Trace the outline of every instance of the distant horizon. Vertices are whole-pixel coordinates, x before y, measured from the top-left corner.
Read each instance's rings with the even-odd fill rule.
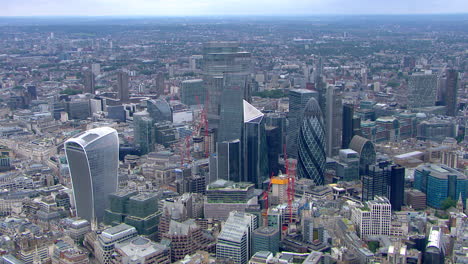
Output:
[[[2,7],[0,11],[0,17],[118,17],[168,17],[245,16],[314,16],[355,15],[359,16],[366,15],[456,15],[468,14],[468,2],[464,0],[449,0],[445,1],[439,0],[395,0],[391,1],[375,0],[360,0],[356,1],[342,0],[224,0],[138,0],[127,1],[123,0],[34,0],[0,0]]]

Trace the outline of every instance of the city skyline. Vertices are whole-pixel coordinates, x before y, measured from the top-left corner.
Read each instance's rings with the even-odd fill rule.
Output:
[[[191,1],[185,0],[163,1],[136,0],[131,2],[120,0],[99,0],[93,1],[89,0],[71,1],[47,0],[28,0],[8,1],[2,0],[3,9],[0,13],[0,17],[29,16],[203,16],[244,15],[341,15],[359,14],[364,15],[389,14],[468,14],[468,5],[465,1],[459,0],[444,1],[434,0],[426,1],[418,0],[409,2],[400,0],[388,2],[380,1],[362,0],[358,3],[342,0],[320,0],[310,1],[304,0],[286,1],[276,0],[272,1],[258,0],[253,2],[244,0],[236,1],[231,0],[225,1],[221,5],[213,0]]]

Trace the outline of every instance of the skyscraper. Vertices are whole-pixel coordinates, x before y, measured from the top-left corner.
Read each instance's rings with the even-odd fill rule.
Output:
[[[123,103],[125,103],[129,101],[129,78],[128,73],[124,72],[118,72],[117,77],[117,85],[118,99]]]
[[[243,114],[244,120],[242,141],[243,139],[243,155],[244,181],[255,183],[257,187],[260,187],[264,180],[268,179],[268,152],[265,129],[264,114],[246,101],[243,99]]]
[[[88,70],[83,73],[84,85],[84,92],[94,94],[95,92],[95,76],[93,72]]]
[[[155,142],[154,127],[154,122],[152,118],[150,118],[148,112],[144,111],[140,112],[134,114],[133,119],[134,117],[134,140],[135,144],[140,150],[141,154],[146,154],[149,152],[153,151],[153,147]]]
[[[173,120],[173,113],[172,109],[167,101],[163,99],[153,99],[155,100],[150,100],[146,101],[147,103],[147,110],[154,123],[165,121],[169,121],[172,122]]]
[[[208,118],[210,127],[218,129],[221,110],[222,93],[225,87],[226,82],[223,80],[225,76],[233,74],[247,77],[251,72],[251,53],[240,51],[238,42],[207,42],[203,48],[203,64],[204,82],[208,92],[209,97],[208,108]],[[239,111],[242,112],[242,103],[241,101]],[[247,90],[244,90],[245,94],[249,94]],[[245,95],[243,94],[241,99],[245,98]]]
[[[392,210],[399,211],[400,211],[403,204],[404,197],[405,177],[405,168],[398,165],[394,165],[391,167],[390,184],[389,182],[390,188],[390,202],[392,206]]]
[[[451,116],[456,116],[457,112],[457,102],[458,80],[458,72],[455,70],[451,69],[447,71],[446,83],[445,88],[446,88],[444,97],[445,99],[444,105],[446,105],[447,109],[446,115]]]
[[[409,108],[416,108],[434,106],[436,101],[437,89],[437,75],[431,74],[414,74],[409,76],[408,85],[408,104]]]
[[[319,105],[315,98],[311,98],[308,102],[304,110],[302,121],[298,138],[298,157],[297,172],[298,178],[305,178],[312,179],[316,185],[324,185],[324,176],[326,160],[325,145],[325,132],[323,119],[321,110]]]
[[[348,104],[344,104],[346,105],[343,105],[343,109],[342,130],[342,149],[346,149],[348,148],[350,143],[353,136],[353,125],[354,109],[353,105]]]
[[[362,201],[369,201],[374,200],[375,197],[379,196],[388,197],[389,191],[388,179],[390,178],[390,171],[389,167],[385,166],[379,166],[377,163],[368,167],[368,173],[362,177]]]
[[[209,180],[213,181],[219,179],[221,179],[238,182],[242,181],[242,169],[241,164],[242,160],[241,153],[241,142],[238,138],[237,140],[218,142],[217,145],[217,154],[213,161],[216,162],[216,175]],[[212,166],[210,163],[210,167]],[[210,172],[211,174],[211,167]]]
[[[243,113],[243,105],[244,91],[246,88],[246,76],[241,74],[231,74],[229,75],[225,75],[224,80],[224,87],[221,94],[220,117],[217,142],[230,141],[238,139],[241,139],[242,135]]]
[[[298,154],[298,143],[297,143],[299,132],[301,126],[304,109],[311,98],[314,98],[318,100],[318,93],[314,91],[302,89],[289,90],[289,111],[287,119],[288,119],[288,129],[286,141],[287,147],[287,155],[292,158],[296,158]]]
[[[117,190],[118,176],[118,164],[119,142],[117,131],[108,127],[102,127],[90,130],[70,139],[65,142],[65,151],[69,166],[73,188],[74,198],[76,206],[77,216],[85,219],[91,222],[95,219],[101,221],[104,215],[104,210],[109,206],[108,195]]]
[[[229,217],[226,222],[218,237],[218,241],[216,247],[216,258],[224,260],[229,260],[236,264],[245,264],[252,255],[251,246],[251,239],[253,230],[256,229],[256,225],[258,220],[256,216],[248,213],[234,211],[230,213]]]
[[[342,125],[342,115],[343,111],[342,104],[342,95],[339,89],[335,87],[328,87],[327,91],[326,104],[327,109],[326,114],[326,121],[325,119],[327,136],[326,140],[327,146],[326,151],[328,157],[333,157],[337,155],[341,147]]]

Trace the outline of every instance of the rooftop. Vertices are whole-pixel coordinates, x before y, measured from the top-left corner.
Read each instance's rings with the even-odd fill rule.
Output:
[[[101,127],[99,128],[95,128],[84,132],[74,137],[67,140],[66,143],[71,142],[77,143],[83,147],[85,147],[93,142],[99,138],[101,138],[109,134],[115,133],[117,136],[117,132],[115,129],[108,127]]]

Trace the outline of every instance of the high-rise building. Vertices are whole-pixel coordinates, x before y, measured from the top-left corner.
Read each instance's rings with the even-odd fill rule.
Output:
[[[391,205],[387,198],[378,196],[373,200],[367,202],[365,208],[357,208],[353,209],[351,218],[356,227],[358,233],[361,238],[373,235],[390,235],[391,217]]]
[[[91,70],[94,75],[96,76],[100,75],[101,71],[100,64],[98,63],[93,63],[91,66]]]
[[[160,122],[163,121],[168,121],[173,122],[173,112],[171,107],[167,101],[163,99],[156,99],[152,100],[147,100],[147,110],[154,123]]]
[[[388,197],[389,191],[388,180],[390,177],[390,169],[386,166],[379,166],[379,164],[376,164],[368,166],[367,175],[362,176],[362,201],[369,201],[374,200],[375,197],[380,196]]]
[[[211,182],[216,180],[221,179],[238,182],[242,181],[242,166],[241,168],[242,160],[241,141],[238,139],[231,141],[217,142],[217,154],[210,161],[210,175],[211,173],[210,180]],[[216,162],[216,171],[211,171],[212,162]]]
[[[205,104],[206,90],[202,79],[194,79],[192,80],[186,80],[182,82],[181,93],[181,102],[186,105],[190,106],[200,104]]]
[[[118,167],[119,141],[117,131],[108,127],[102,127],[89,130],[70,139],[65,142],[65,151],[69,166],[72,182],[74,199],[78,216],[91,222],[95,219],[101,221],[104,215],[104,210],[109,206],[108,195],[117,190],[118,176]]]
[[[88,70],[83,73],[84,89],[85,87],[84,91],[85,93],[89,93],[94,94],[95,92],[95,76],[93,72]]]
[[[137,232],[135,228],[131,226],[125,224],[121,224],[106,229],[99,234],[98,235],[92,246],[94,247],[94,254],[99,263],[108,264],[112,263],[116,245],[119,243],[121,243],[132,240],[133,238],[137,236]]]
[[[363,137],[356,135],[352,138],[352,139],[349,145],[349,148],[359,153],[360,158],[359,162],[360,168],[360,175],[364,175],[366,172],[367,166],[374,164],[376,161],[376,152],[373,143],[369,140]]]
[[[414,74],[409,76],[408,85],[408,104],[409,108],[417,108],[433,106],[435,105],[437,92],[437,75],[431,74]]]
[[[253,231],[252,248],[252,253],[254,254],[259,251],[268,251],[276,254],[279,250],[280,235],[278,229],[274,227],[265,226],[257,229]]]
[[[298,178],[303,178],[312,179],[316,185],[324,185],[324,177],[326,160],[325,145],[325,131],[322,113],[319,105],[315,98],[311,98],[305,107],[298,138],[298,151],[297,172]]]
[[[302,120],[305,108],[310,99],[314,98],[318,100],[318,93],[314,91],[302,89],[289,90],[289,104],[288,123],[286,143],[286,149],[288,157],[292,158],[296,158],[298,155],[298,138],[300,129],[302,124]]]
[[[224,76],[224,86],[221,94],[220,117],[218,132],[217,142],[230,141],[238,139],[241,139],[242,135],[243,113],[243,104],[244,92],[246,88],[246,76],[241,74],[230,74]]]
[[[398,165],[394,165],[392,166],[391,167],[391,172],[389,186],[390,184],[390,202],[392,206],[392,210],[396,211],[400,211],[403,204],[404,198],[405,175],[405,168]]]
[[[240,51],[238,42],[207,42],[203,48],[203,69],[205,86],[208,92],[209,97],[208,108],[208,117],[210,128],[218,128],[220,119],[222,100],[229,96],[223,96],[223,92],[225,88],[231,86],[231,85],[223,79],[230,75],[238,75],[238,79],[243,79],[239,77],[244,75],[245,79],[251,72],[251,53]],[[244,89],[241,99],[245,99],[245,94],[248,94],[247,89]],[[241,113],[242,105],[242,100],[240,100],[238,109]]]
[[[429,206],[438,209],[442,209],[444,200],[449,198],[456,202],[461,194],[462,198],[462,201],[466,202],[468,185],[468,177],[462,173],[445,165],[427,164],[423,164],[418,166],[414,172],[414,187],[422,192],[426,194],[427,204]]]
[[[118,72],[117,75],[117,86],[118,98],[121,102],[125,103],[129,101],[129,77],[127,72]]]
[[[142,155],[146,154],[154,150],[154,143],[155,139],[154,132],[153,119],[149,117],[149,113],[145,111],[143,112],[138,112],[133,115],[134,133],[134,141],[137,148],[139,148]]]
[[[165,78],[163,72],[158,72],[154,81],[154,84],[151,90],[149,91],[152,93],[158,94],[160,96],[164,95],[165,91]]]
[[[440,227],[435,226],[431,228],[429,235],[428,241],[423,258],[424,259],[424,263],[428,263],[439,264],[445,263],[445,249],[443,241],[442,231],[441,231]]]
[[[256,223],[258,220],[256,216],[252,214],[234,211],[230,213],[228,218],[218,237],[218,241],[216,247],[216,257],[221,260],[226,260],[231,261],[236,264],[246,264],[252,255],[251,245],[252,233],[256,228]]]
[[[456,116],[457,112],[457,103],[458,81],[458,73],[455,69],[451,69],[447,71],[446,83],[445,88],[445,97],[444,95],[445,100],[444,105],[446,105],[447,109],[446,115],[451,116]]]
[[[343,107],[342,129],[342,149],[346,149],[348,148],[353,136],[354,136],[353,122],[354,112],[354,106],[350,104],[344,104]]]
[[[244,170],[243,177],[245,182],[253,182],[257,187],[261,187],[263,182],[268,178],[268,152],[265,130],[264,114],[246,101],[243,99],[243,116],[244,118],[242,142],[243,150],[243,166]]]
[[[336,175],[340,180],[345,181],[351,181],[360,179],[359,174],[359,155],[356,151],[349,149],[341,149],[339,152],[339,159],[336,165]]]
[[[342,116],[343,112],[342,101],[342,95],[339,88],[333,87],[328,87],[327,91],[326,104],[327,109],[326,114],[326,119],[325,119],[327,138],[326,136],[327,149],[326,147],[327,157],[332,157],[336,156],[341,148],[342,142]]]

